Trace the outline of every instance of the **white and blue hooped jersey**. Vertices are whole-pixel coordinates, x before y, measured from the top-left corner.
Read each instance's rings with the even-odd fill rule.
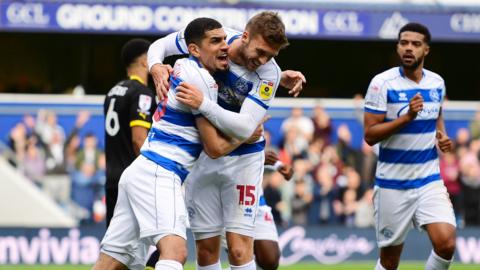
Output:
[[[213,76],[218,84],[218,104],[225,109],[235,112],[239,112],[244,101],[248,98],[260,105],[265,110],[257,112],[265,114],[272,100],[279,85],[281,77],[281,70],[273,58],[269,62],[259,67],[256,71],[252,72],[248,70],[244,67],[236,64],[229,60],[229,70],[224,72],[217,72]],[[166,37],[167,41],[164,45],[165,57],[176,54],[187,54],[188,52],[184,36],[184,29]],[[257,143],[251,144],[243,144],[228,155],[232,156],[247,154],[262,151],[265,145],[263,137]],[[236,39],[241,37],[242,32],[224,27],[223,29],[227,35],[227,42],[229,45]],[[155,46],[155,43],[151,45]]]
[[[190,109],[176,100],[175,88],[180,82],[184,81],[192,84],[199,88],[203,93],[204,97],[214,101],[217,101],[218,86],[213,78],[206,69],[201,68],[196,59],[191,57],[177,60],[173,69],[173,74],[170,78],[170,87],[166,101],[159,103],[158,107],[153,117],[153,122],[147,138],[141,149],[141,154],[163,167],[177,174],[183,181],[186,177],[194,163],[202,151],[202,145],[200,141],[199,134],[195,121],[195,116],[199,113]]]
[[[415,120],[409,123],[390,137],[381,141],[376,172],[376,183],[379,187],[397,189],[406,189],[417,188],[437,180],[441,180],[438,155],[436,147],[436,125],[445,95],[445,87],[444,80],[437,74],[427,70],[423,69],[423,77],[419,84],[415,83],[404,76],[402,67],[395,67],[375,76],[371,82],[365,98],[365,111],[370,113],[385,114],[385,121],[391,121],[408,112],[409,108],[409,102],[417,93],[421,94],[424,100],[423,110],[419,112]]]

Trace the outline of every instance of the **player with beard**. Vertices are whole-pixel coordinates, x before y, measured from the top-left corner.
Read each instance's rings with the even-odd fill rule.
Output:
[[[430,33],[426,27],[417,23],[409,23],[401,28],[398,35],[397,52],[401,61],[401,66],[390,69],[374,77],[369,86],[365,100],[365,139],[370,146],[379,143],[380,148],[375,180],[374,201],[377,242],[380,249],[380,256],[375,269],[397,269],[405,239],[412,223],[416,228],[426,230],[433,246],[431,253],[426,263],[425,269],[430,270],[448,269],[452,261],[455,248],[456,226],[453,208],[440,175],[438,149],[442,152],[452,151],[452,143],[446,134],[442,112],[442,104],[446,94],[444,80],[437,74],[423,68],[425,58],[429,53]]]

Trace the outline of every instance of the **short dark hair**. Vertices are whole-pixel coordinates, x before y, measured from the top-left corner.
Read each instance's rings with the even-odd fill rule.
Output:
[[[286,35],[285,26],[277,12],[268,11],[264,11],[257,14],[250,19],[247,23],[245,29],[249,32],[252,37],[256,35],[260,35],[269,45],[273,45],[282,48],[286,47],[289,43]]]
[[[400,34],[407,31],[419,33],[423,35],[424,37],[424,41],[428,44],[430,43],[431,39],[431,35],[427,27],[419,23],[411,22],[413,23],[408,23],[401,28],[398,34],[398,40],[400,40]]]
[[[125,67],[129,67],[138,57],[148,52],[148,49],[151,43],[150,41],[143,39],[137,38],[129,40],[122,48],[121,53],[121,58],[123,63]]]
[[[187,46],[192,43],[199,45],[204,37],[206,32],[212,30],[217,29],[222,27],[221,23],[213,19],[209,18],[202,17],[193,20],[188,24],[186,28],[184,33]]]

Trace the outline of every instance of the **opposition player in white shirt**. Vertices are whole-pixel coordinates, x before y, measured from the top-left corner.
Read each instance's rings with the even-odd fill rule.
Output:
[[[162,254],[154,269],[182,269],[187,256],[186,239],[186,231],[187,213],[181,189],[181,185],[202,150],[214,158],[229,152],[241,144],[241,140],[225,138],[197,112],[179,103],[176,99],[176,86],[182,82],[191,84],[200,89],[206,99],[216,102],[218,86],[210,73],[228,68],[226,36],[219,22],[208,18],[200,18],[190,22],[185,31],[186,41],[191,58],[179,59],[174,66],[168,99],[164,99],[155,112],[152,127],[141,151],[141,155],[124,171],[119,182],[119,192],[113,218],[101,244],[101,253],[93,269],[144,269],[147,247],[154,244]],[[258,140],[259,136],[254,136],[252,140]]]
[[[220,243],[220,235],[225,227],[228,245],[230,265],[232,269],[256,269],[253,257],[253,247],[254,225],[258,204],[264,158],[263,150],[265,142],[263,138],[254,144],[244,144],[227,156],[214,160],[202,154],[187,180],[186,197],[192,231],[196,239],[198,269],[222,269],[219,261]],[[283,24],[277,14],[272,12],[262,12],[249,20],[244,32],[227,30],[227,40],[230,45],[229,54],[229,71],[213,74],[219,86],[218,104],[203,98],[194,88],[184,87],[177,88],[177,100],[197,110],[213,124],[222,130],[227,130],[224,134],[241,140],[248,136],[264,117],[282,77],[280,69],[273,59],[288,43]],[[164,57],[174,54],[185,53],[181,30],[153,43],[149,50],[149,63],[153,77],[157,78],[156,85],[161,88],[165,83],[165,74],[169,74],[168,67],[160,65]],[[228,113],[218,116],[211,114],[221,106],[233,112],[239,112],[243,119],[234,120]],[[304,79],[302,74],[297,72],[289,78],[290,86],[299,89]],[[164,94],[156,89],[159,96]],[[244,133],[239,136],[233,132]]]
[[[452,143],[446,134],[442,112],[442,106],[445,96],[445,81],[437,74],[423,68],[425,58],[429,52],[430,32],[425,26],[415,23],[409,23],[400,29],[398,37],[397,52],[401,61],[401,66],[390,69],[374,77],[369,86],[365,100],[365,139],[370,146],[379,143],[380,147],[375,179],[374,200],[377,241],[380,248],[380,256],[375,269],[397,269],[405,239],[411,226],[426,230],[433,246],[433,250],[426,263],[425,269],[431,270],[449,269],[455,249],[455,229],[456,225],[452,206],[440,175],[437,147],[442,153],[452,151]]]

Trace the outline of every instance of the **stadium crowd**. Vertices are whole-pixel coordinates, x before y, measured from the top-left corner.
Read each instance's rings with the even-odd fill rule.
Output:
[[[104,205],[102,201],[104,196],[105,170],[105,157],[103,151],[97,145],[98,139],[93,133],[88,132],[81,136],[80,131],[91,116],[88,111],[81,111],[77,116],[74,127],[67,137],[63,127],[58,124],[56,112],[48,110],[39,110],[36,118],[30,115],[25,115],[22,121],[16,124],[10,132],[8,140],[9,146],[14,154],[8,158],[11,163],[38,187],[46,193],[73,216],[83,222],[102,221],[104,217]]]
[[[351,145],[353,135],[346,124],[334,126],[327,112],[321,106],[315,106],[311,117],[304,115],[302,108],[293,108],[290,116],[283,121],[280,131],[284,140],[278,145],[272,145],[269,140],[271,131],[264,131],[267,142],[266,150],[276,151],[281,161],[292,165],[295,173],[290,181],[285,181],[279,173],[266,170],[264,180],[265,197],[267,204],[271,206],[275,221],[279,226],[298,225],[343,225],[351,227],[372,227],[374,223],[373,216],[373,190],[376,160],[376,150],[365,143],[358,150]],[[85,223],[102,222],[105,215],[104,195],[105,171],[105,157],[94,134],[89,132],[80,132],[91,115],[85,111],[78,113],[73,130],[67,136],[63,127],[58,124],[55,112],[47,110],[39,110],[37,116],[25,115],[22,121],[16,124],[8,135],[8,144],[13,153],[9,159],[12,164],[38,187],[44,191],[73,216]],[[454,207],[459,227],[480,225],[480,112],[477,112],[469,127],[459,129],[454,139],[456,152],[442,155],[440,163],[441,173]],[[336,142],[332,141],[332,137],[339,138]]]

